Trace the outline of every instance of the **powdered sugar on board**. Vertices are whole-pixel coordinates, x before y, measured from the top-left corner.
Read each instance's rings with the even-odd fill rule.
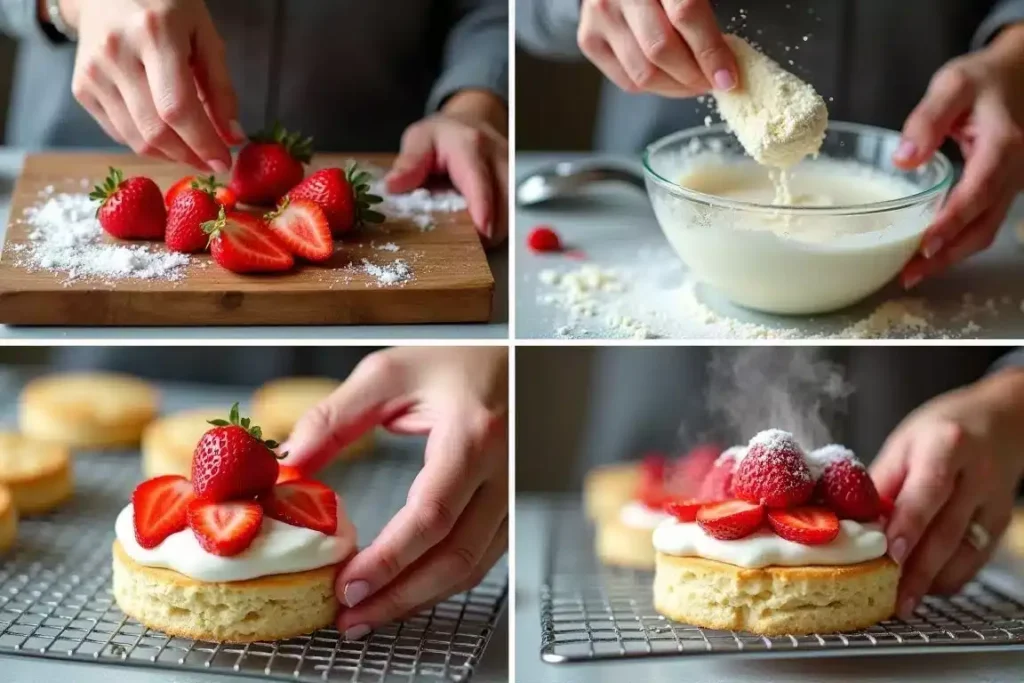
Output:
[[[94,278],[107,282],[130,279],[178,281],[184,277],[185,266],[191,261],[187,255],[168,252],[143,244],[120,244],[109,241],[95,216],[99,204],[84,193],[59,193],[50,185],[40,195],[40,202],[27,208],[19,221],[28,226],[28,242],[12,245],[17,264],[32,271],[47,270],[59,274],[66,285],[83,278]]]

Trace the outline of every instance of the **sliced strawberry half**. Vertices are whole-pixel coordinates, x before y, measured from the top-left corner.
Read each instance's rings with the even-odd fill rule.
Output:
[[[276,483],[278,484],[296,480],[302,479],[303,475],[299,469],[293,466],[285,465],[279,465],[279,471]]]
[[[834,512],[826,508],[814,506],[806,506],[787,510],[768,510],[767,515],[769,524],[777,535],[787,540],[806,545],[819,545],[829,543],[837,537],[840,529],[839,520]]]
[[[195,500],[188,507],[188,525],[194,533],[201,547],[208,552],[220,556],[231,556],[239,554],[249,547],[260,531],[264,514],[260,504],[254,501],[237,501],[217,503]]]
[[[148,480],[140,484],[132,494],[133,515],[136,539],[140,546],[149,549],[154,548],[164,541],[169,535],[184,530],[187,525],[187,508],[194,498],[191,482],[186,478],[175,475],[165,475]]]
[[[336,493],[322,483],[306,479],[299,479],[276,485],[271,492],[261,499],[267,516],[294,526],[312,529],[330,535],[336,533],[338,510]]]
[[[271,272],[285,271],[293,268],[294,262],[292,254],[261,218],[244,212],[226,212],[222,209],[217,220],[203,223],[202,228],[210,237],[210,248],[213,259],[220,265],[228,270],[238,273]]]
[[[692,522],[696,520],[697,513],[704,504],[697,499],[670,499],[664,506],[664,510],[680,522]]]
[[[826,467],[817,485],[818,494],[822,502],[842,519],[849,519],[863,522],[876,520],[881,513],[882,508],[878,493],[867,471],[859,461],[848,459],[838,459]]]
[[[730,500],[722,502],[704,505],[697,511],[696,520],[699,526],[712,537],[721,540],[736,540],[750,535],[762,525],[765,511],[762,505],[739,500]]]
[[[330,258],[334,250],[333,238],[327,216],[321,207],[312,201],[303,199],[291,199],[285,197],[277,209],[265,217],[269,227],[274,233],[294,255],[313,262],[321,262]]]

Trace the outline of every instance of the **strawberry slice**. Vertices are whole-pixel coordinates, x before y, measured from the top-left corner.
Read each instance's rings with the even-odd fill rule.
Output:
[[[279,484],[291,481],[302,479],[303,475],[299,469],[293,466],[285,465],[279,465],[279,471],[276,483]]]
[[[824,505],[831,509],[842,519],[849,519],[863,522],[876,520],[881,512],[881,503],[875,486],[863,465],[852,457],[852,452],[851,457],[835,459],[824,471],[817,485],[819,495]]]
[[[664,504],[665,511],[677,520],[681,522],[692,522],[696,520],[697,513],[704,504],[696,499],[672,499]]]
[[[292,254],[261,218],[242,212],[225,212],[223,206],[216,220],[203,223],[202,228],[210,237],[211,255],[216,262],[228,270],[238,273],[269,272],[284,271],[291,269],[295,263]]]
[[[334,245],[330,226],[326,214],[320,206],[310,200],[300,199],[291,199],[285,197],[277,209],[266,216],[269,227],[285,246],[295,255],[313,262],[322,262],[330,258],[334,250]]]
[[[187,520],[201,547],[209,553],[220,556],[234,556],[248,548],[260,531],[264,513],[259,503],[252,501],[241,501],[214,503],[196,499],[188,507]]]
[[[787,540],[806,545],[816,545],[827,544],[836,538],[840,530],[838,518],[835,513],[826,508],[813,506],[806,506],[787,510],[771,510],[767,512],[768,522],[777,535]]]
[[[298,479],[276,485],[270,493],[261,498],[267,516],[291,525],[311,529],[330,535],[336,533],[338,510],[337,497],[333,490],[322,483],[306,479]]]
[[[191,482],[186,478],[175,475],[165,475],[148,480],[140,484],[132,493],[132,500],[136,541],[144,548],[151,549],[161,544],[169,535],[184,530],[187,525],[187,508],[194,498]]]
[[[764,518],[764,507],[759,504],[738,500],[731,500],[722,502],[703,505],[697,512],[696,519],[699,526],[712,537],[721,540],[736,540],[750,535],[761,526]]]

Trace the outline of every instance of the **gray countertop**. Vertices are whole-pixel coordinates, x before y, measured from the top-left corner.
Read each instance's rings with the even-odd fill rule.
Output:
[[[266,681],[266,678],[200,674],[169,669],[151,669],[120,665],[116,666],[82,661],[50,660],[31,657],[11,656],[0,653],[0,683],[54,683],[58,681],[73,683],[108,683],[114,678],[120,683],[230,683],[234,681]],[[161,389],[163,412],[171,412],[201,405],[226,405],[252,393],[252,388],[238,388],[184,384],[162,384]],[[477,666],[471,683],[508,683],[509,627],[508,612],[506,608],[498,620],[497,626]],[[14,423],[17,394],[22,378],[0,366],[0,428]],[[405,438],[384,436],[380,443],[389,450],[413,458],[422,458],[422,440],[418,438]]]
[[[950,654],[943,653],[824,658],[811,656],[800,659],[738,659],[723,655],[712,657],[661,657],[644,661],[549,664],[542,662],[540,656],[541,639],[539,590],[543,580],[547,539],[551,531],[551,506],[556,500],[549,496],[519,493],[516,505],[516,621],[516,680],[530,683],[621,683],[625,681],[646,681],[652,683],[842,683],[853,680],[866,682],[929,681],[955,683],[1020,683],[1024,669],[1024,652],[997,652]]]
[[[994,246],[941,276],[926,282],[908,296],[895,285],[853,307],[830,315],[807,318],[785,317],[756,313],[731,304],[714,292],[698,284],[695,297],[707,308],[696,313],[683,302],[679,289],[687,270],[671,250],[656,221],[645,192],[629,186],[607,183],[593,186],[579,196],[530,208],[516,209],[516,337],[522,339],[570,337],[601,338],[629,336],[607,325],[603,312],[572,326],[565,308],[543,301],[553,290],[538,280],[541,270],[569,271],[590,262],[601,267],[631,271],[637,275],[636,291],[612,312],[616,315],[630,315],[647,324],[656,337],[683,339],[710,338],[753,338],[762,334],[754,325],[795,330],[799,336],[831,336],[867,316],[887,299],[909,296],[922,299],[933,315],[937,336],[1013,339],[1024,337],[1024,253],[1011,227],[1024,218],[1024,199],[1018,199]],[[567,255],[535,254],[525,247],[525,237],[531,227],[547,223],[558,231],[572,251]],[[591,155],[575,153],[556,154],[518,153],[516,175],[521,179],[533,169],[556,161],[597,159]],[[607,161],[641,170],[638,161],[613,157]],[[730,321],[709,323],[706,309]]]
[[[24,340],[41,339],[159,339],[163,340],[218,339],[373,339],[377,340],[400,339],[507,339],[509,335],[509,260],[508,249],[501,247],[488,254],[488,262],[495,282],[492,318],[489,323],[468,324],[314,326],[206,327],[41,327],[0,325],[0,339]],[[0,147],[0,246],[6,231],[12,191],[26,155],[25,151]]]

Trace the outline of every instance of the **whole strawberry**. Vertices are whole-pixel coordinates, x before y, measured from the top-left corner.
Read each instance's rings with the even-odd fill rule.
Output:
[[[788,508],[802,505],[809,500],[814,490],[814,480],[806,463],[803,451],[790,433],[779,430],[768,430],[758,434],[749,442],[746,454],[739,463],[732,481],[732,491],[736,498],[752,503],[759,503],[768,508]]]
[[[299,132],[291,133],[276,123],[271,130],[258,133],[250,138],[250,142],[242,148],[234,164],[229,188],[234,194],[238,202],[252,205],[273,206],[304,178],[304,165],[310,162],[312,154],[312,138],[303,138]]]
[[[199,189],[213,193],[217,202],[228,210],[232,210],[237,202],[234,193],[223,184],[217,180],[215,176],[186,176],[178,180],[167,192],[164,197],[165,205],[169,210],[171,205],[178,194],[187,189]]]
[[[168,212],[165,242],[170,250],[183,253],[194,253],[203,251],[210,239],[201,226],[204,222],[217,220],[221,207],[212,192],[189,187],[181,190],[174,196]]]
[[[211,420],[210,424],[215,426],[202,436],[194,452],[191,471],[192,486],[197,498],[209,502],[219,502],[231,500],[251,499],[272,489],[277,480],[279,472],[278,458],[272,449],[278,447],[276,442],[262,439],[261,427],[250,425],[250,418],[240,418],[238,403],[232,406],[228,420]]]
[[[733,498],[732,484],[736,469],[737,456],[745,452],[745,447],[733,447],[728,449],[717,458],[709,472],[705,476],[698,491],[697,498],[702,501],[709,502],[719,502]]]
[[[315,172],[292,189],[287,195],[294,200],[303,199],[311,201],[319,205],[326,215],[333,235],[338,236],[366,223],[382,223],[385,217],[370,207],[383,201],[381,197],[370,193],[370,174],[361,170],[353,163],[345,170],[338,168],[327,168]]]
[[[89,196],[93,199],[101,202],[96,215],[101,226],[110,235],[119,239],[163,239],[166,225],[166,211],[163,197],[159,188],[153,180],[143,177],[132,177],[125,180],[121,170],[111,167],[108,175],[103,184],[96,186]]]
[[[840,519],[848,519],[864,522],[877,520],[882,512],[882,505],[876,488],[865,468],[850,450],[834,445],[819,449],[811,454],[812,459],[819,463],[823,470],[817,485],[816,493],[824,505],[836,513]]]

